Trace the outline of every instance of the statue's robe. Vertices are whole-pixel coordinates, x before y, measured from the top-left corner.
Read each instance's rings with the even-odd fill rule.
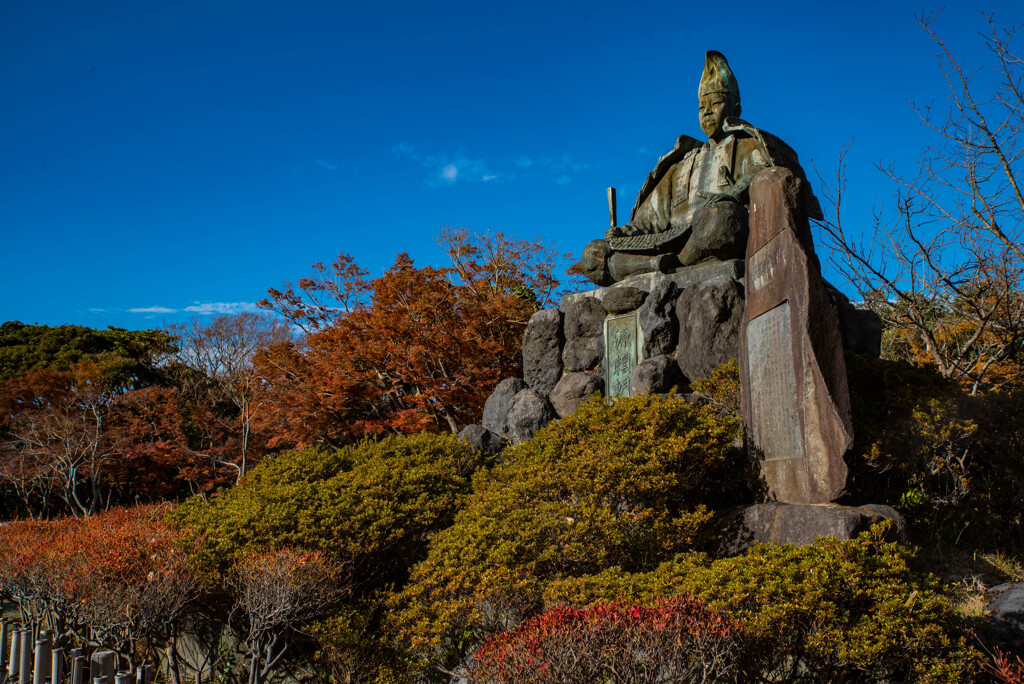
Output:
[[[807,180],[795,152],[781,140],[738,119],[727,119],[723,128],[727,135],[718,143],[706,142],[702,144],[689,136],[680,136],[673,150],[661,157],[641,188],[629,222],[615,230],[616,235],[609,240],[609,246],[616,251],[657,252],[671,250],[673,245],[685,241],[693,222],[693,214],[704,204],[700,192],[730,194],[745,208],[749,202],[748,187],[753,178],[759,171],[772,166],[783,166],[790,169],[801,179]],[[816,198],[807,193],[808,213],[812,218],[821,218],[821,211]]]

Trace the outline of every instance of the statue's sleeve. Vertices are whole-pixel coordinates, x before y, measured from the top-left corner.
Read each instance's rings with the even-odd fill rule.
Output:
[[[664,175],[637,210],[631,221],[623,227],[623,233],[629,235],[658,233],[668,229],[673,205],[673,192],[674,180],[678,171],[680,164],[676,164]]]

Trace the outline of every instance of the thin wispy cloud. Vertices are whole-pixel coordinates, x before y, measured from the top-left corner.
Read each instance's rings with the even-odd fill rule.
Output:
[[[339,169],[339,165],[335,163],[323,159],[319,159],[315,161],[316,165],[330,172],[334,172]]]
[[[225,314],[235,314],[245,312],[259,312],[260,310],[256,303],[252,302],[197,302],[181,308],[174,308],[162,306],[137,307],[127,309],[128,313],[149,315],[158,314],[168,314],[185,313],[202,315]],[[90,309],[95,312],[110,311],[105,309]]]
[[[491,170],[487,159],[470,157],[460,150],[453,154],[447,153],[425,154],[410,142],[400,142],[392,146],[392,152],[410,159],[428,171],[427,184],[434,186],[452,185],[459,181],[478,182],[489,182],[503,178],[504,174]]]
[[[235,314],[245,312],[256,312],[260,311],[259,307],[253,302],[210,302],[204,303],[196,302],[192,305],[188,306],[183,309],[186,312],[203,315],[220,314]]]
[[[160,306],[151,306],[147,307],[129,308],[129,313],[144,314],[174,313],[178,312],[176,309]]]
[[[412,143],[404,141],[391,146],[393,153],[409,159],[428,171],[426,183],[431,186],[449,186],[461,181],[478,182],[507,181],[522,177],[546,175],[556,183],[563,185],[570,182],[572,173],[591,168],[590,164],[581,162],[568,155],[534,158],[527,155],[520,155],[501,164],[494,164],[483,158],[470,157],[460,150],[454,154],[444,153],[430,154],[424,153]],[[493,168],[502,165],[507,168]]]

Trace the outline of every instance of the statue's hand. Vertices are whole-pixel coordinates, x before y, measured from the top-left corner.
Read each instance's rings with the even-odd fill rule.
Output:
[[[605,233],[605,238],[606,240],[625,236],[627,234],[624,229],[625,226],[618,226],[613,228],[609,228]]]
[[[738,203],[738,199],[733,195],[726,193],[719,193],[707,191],[698,191],[698,197],[702,199],[701,204],[703,206],[709,206],[725,202],[734,202]]]

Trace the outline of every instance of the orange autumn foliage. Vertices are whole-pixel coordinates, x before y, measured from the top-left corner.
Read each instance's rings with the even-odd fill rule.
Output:
[[[406,253],[398,256],[394,265],[378,278],[371,278],[348,255],[341,254],[330,269],[314,264],[314,275],[280,291],[272,289],[261,305],[274,310],[307,333],[301,341],[279,345],[256,357],[271,397],[257,422],[263,431],[277,435],[276,444],[294,446],[339,445],[368,434],[457,430],[479,419],[485,399],[499,380],[520,373],[520,341],[531,314],[556,302],[555,254],[542,242],[514,241],[501,234],[474,235],[466,231],[445,231],[440,240],[452,263],[447,267],[417,267]]]

